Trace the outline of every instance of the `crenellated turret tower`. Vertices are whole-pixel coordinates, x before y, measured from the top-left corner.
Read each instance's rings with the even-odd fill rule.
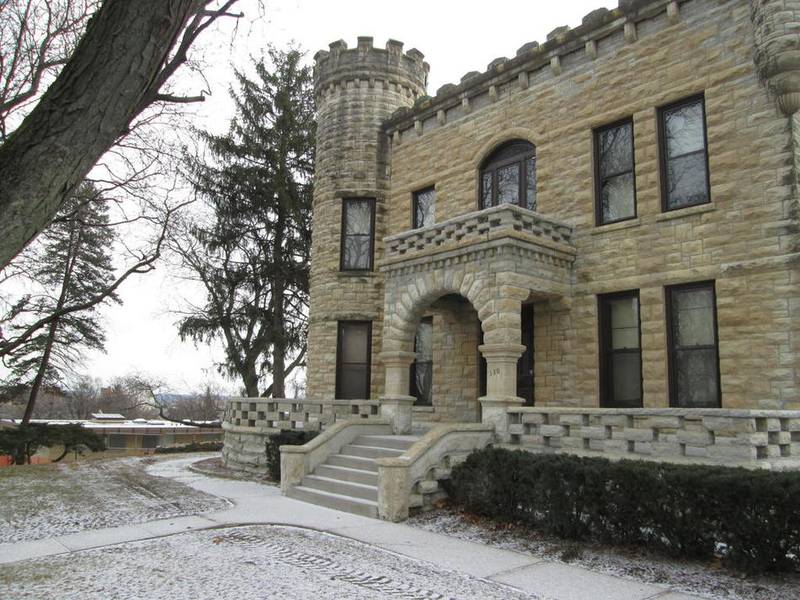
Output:
[[[383,252],[381,240],[385,234],[384,218],[386,198],[389,190],[389,163],[390,141],[380,126],[397,108],[411,106],[418,97],[425,94],[429,66],[423,60],[423,54],[415,49],[404,52],[402,42],[388,40],[385,49],[375,48],[371,37],[359,37],[357,47],[349,49],[344,41],[332,42],[329,51],[320,51],[315,56],[314,84],[317,107],[317,135],[310,290],[311,294],[307,396],[312,399],[331,399],[335,396],[337,328],[338,321],[372,321],[372,356],[371,397],[377,398],[382,388],[383,370],[377,363],[383,325],[383,277],[376,269]],[[340,256],[343,201],[349,198],[375,199],[373,268],[369,271],[341,271]]]

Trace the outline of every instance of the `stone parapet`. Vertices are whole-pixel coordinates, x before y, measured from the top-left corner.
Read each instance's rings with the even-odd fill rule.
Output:
[[[459,249],[468,249],[478,244],[485,244],[501,238],[514,238],[540,248],[548,255],[568,262],[574,257],[575,251],[572,226],[520,207],[508,204],[504,204],[454,217],[423,228],[414,229],[384,238],[385,256],[381,266],[388,267],[399,262]]]
[[[514,407],[508,409],[509,418],[510,446],[540,453],[563,453],[619,459],[623,458],[682,463],[711,464],[780,470],[800,470],[800,411],[703,409],[594,409]]]

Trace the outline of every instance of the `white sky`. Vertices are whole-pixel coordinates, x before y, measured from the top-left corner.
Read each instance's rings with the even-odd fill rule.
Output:
[[[219,132],[224,131],[232,114],[232,105],[227,91],[232,79],[232,65],[245,70],[251,56],[259,56],[269,42],[281,48],[293,41],[306,51],[309,64],[316,51],[341,38],[354,48],[358,35],[373,36],[376,47],[383,47],[388,38],[404,41],[406,50],[416,47],[425,54],[425,60],[431,65],[428,92],[431,96],[444,83],[457,83],[467,71],[484,71],[489,62],[500,56],[513,57],[517,48],[530,41],[544,42],[548,32],[561,25],[579,26],[583,15],[602,6],[613,8],[617,4],[608,0],[517,1],[503,0],[476,2],[465,0],[382,2],[378,0],[265,0],[263,15],[255,0],[240,0],[240,10],[245,13],[235,38],[231,36],[231,22],[225,23],[219,31],[206,31],[199,47],[209,68],[203,70],[211,88],[211,97],[197,108],[197,125]],[[199,347],[179,341],[175,324],[178,318],[172,311],[181,307],[182,283],[169,275],[167,264],[162,264],[155,272],[126,282],[120,292],[125,304],[106,308],[107,354],[90,353],[83,371],[102,380],[135,372],[153,375],[167,382],[173,392],[193,391],[209,380],[223,383],[213,368],[213,361],[221,358],[221,348]],[[202,88],[202,81],[193,86],[190,80],[180,86],[195,91]],[[225,387],[233,394],[239,387],[239,382],[229,381]]]

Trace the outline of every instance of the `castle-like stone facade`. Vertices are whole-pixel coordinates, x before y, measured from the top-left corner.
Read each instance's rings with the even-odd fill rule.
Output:
[[[467,73],[458,85],[444,85],[433,98],[426,95],[427,66],[421,53],[392,40],[381,50],[365,37],[352,49],[340,40],[316,55],[315,83],[319,114],[314,207],[308,371],[309,400],[372,398],[400,432],[417,422],[485,421],[507,431],[509,410],[524,403],[540,407],[800,410],[800,218],[798,196],[800,136],[800,0],[621,0],[619,9],[593,11],[578,28],[558,28],[541,44],[524,44],[513,58],[493,59],[486,71]]]

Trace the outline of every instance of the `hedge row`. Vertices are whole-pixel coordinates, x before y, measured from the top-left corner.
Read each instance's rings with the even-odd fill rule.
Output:
[[[202,452],[221,451],[224,445],[222,441],[207,441],[205,442],[193,442],[186,444],[177,446],[159,447],[155,449],[155,454],[191,453],[189,452]]]
[[[278,433],[269,435],[266,444],[266,450],[267,470],[269,478],[274,481],[279,482],[281,477],[280,462],[280,451],[279,449],[281,445],[303,445],[315,437],[318,432],[308,432],[296,430],[282,430]]]
[[[640,545],[658,549],[672,556],[702,559],[721,556],[729,566],[751,572],[800,569],[800,473],[779,473],[725,467],[680,465],[626,460],[614,462],[599,458],[585,458],[563,455],[537,455],[517,450],[487,449],[470,455],[464,463],[453,469],[450,496],[467,511],[501,520],[515,520],[558,537],[615,544]]]

